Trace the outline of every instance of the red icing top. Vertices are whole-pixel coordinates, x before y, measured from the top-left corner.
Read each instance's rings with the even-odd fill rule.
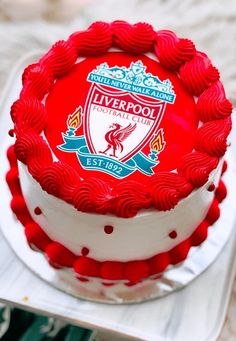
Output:
[[[145,180],[147,176],[146,171],[150,171],[150,175],[162,170],[171,170],[176,168],[181,157],[192,150],[194,133],[197,127],[197,120],[194,100],[185,90],[177,76],[161,67],[159,63],[145,56],[134,56],[126,53],[116,52],[110,52],[97,57],[90,57],[77,64],[66,77],[58,80],[46,100],[47,124],[45,131],[46,137],[52,150],[59,160],[73,166],[83,179],[96,177],[118,183],[120,179]],[[148,96],[138,95],[94,82],[87,81],[88,75],[101,64],[106,63],[118,73],[125,67],[129,70],[130,76],[136,78],[130,69],[131,63],[141,62],[146,67],[145,74],[150,73],[162,80],[170,79],[176,96],[174,103],[167,103]],[[70,135],[67,119],[80,106],[83,112],[78,112],[80,126],[72,132],[75,136],[84,136],[89,151],[85,152],[83,147],[71,152],[69,142],[64,143],[62,133]],[[139,168],[135,167],[125,170],[123,162],[130,160],[136,153],[142,151],[150,161],[155,161],[151,169],[147,167],[142,169],[142,159]],[[131,125],[131,132],[127,131],[128,136],[122,135],[122,131]],[[142,76],[142,72],[138,71],[137,78]],[[153,146],[157,137],[157,146]],[[121,85],[130,86],[129,82]],[[151,89],[146,86],[145,91]],[[103,81],[101,75],[99,81]],[[57,149],[64,145],[63,149]],[[114,153],[117,157],[111,157]],[[116,123],[121,126],[115,127]],[[157,87],[154,91],[159,91]],[[99,156],[93,157],[94,154]]]
[[[180,199],[189,195],[193,188],[201,186],[206,182],[210,173],[218,165],[218,158],[224,154],[227,144],[226,139],[231,128],[230,116],[232,107],[226,96],[217,70],[205,54],[195,50],[194,44],[190,40],[179,38],[171,31],[154,31],[151,25],[145,23],[129,24],[120,20],[110,24],[102,22],[93,23],[87,30],[72,34],[67,41],[59,41],[36,63],[27,67],[22,77],[23,85],[19,100],[12,106],[11,115],[15,126],[16,140],[15,149],[17,158],[27,165],[30,173],[40,184],[45,191],[62,199],[73,205],[78,210],[103,214],[110,213],[123,217],[132,217],[142,208],[154,207],[159,210],[168,210],[174,207]],[[114,52],[108,51],[112,46],[124,51]],[[143,54],[152,51],[152,58]],[[53,161],[52,153],[56,156],[58,162]],[[195,103],[192,95],[199,96]],[[40,137],[42,130],[46,136]],[[169,172],[177,168],[177,173]]]

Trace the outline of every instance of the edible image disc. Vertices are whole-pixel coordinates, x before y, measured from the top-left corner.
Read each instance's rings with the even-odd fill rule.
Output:
[[[193,97],[186,92],[177,75],[164,69],[157,61],[144,55],[135,56],[122,52],[110,52],[97,57],[89,57],[76,64],[70,73],[56,82],[46,101],[46,108],[48,115],[48,122],[45,134],[53,152],[59,160],[71,165],[78,170],[82,178],[89,178],[94,176],[104,179],[115,181],[126,178],[138,180],[164,170],[172,170],[177,168],[180,157],[193,149],[193,133],[198,123],[195,111],[195,105]]]

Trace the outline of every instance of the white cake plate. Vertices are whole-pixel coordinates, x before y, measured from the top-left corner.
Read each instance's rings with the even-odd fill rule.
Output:
[[[233,277],[233,268],[234,259],[232,251],[235,246],[232,230],[235,212],[236,194],[233,190],[236,179],[236,171],[229,167],[225,179],[229,192],[227,198],[221,205],[222,211],[221,218],[210,231],[209,239],[199,248],[192,252],[191,257],[178,268],[166,272],[166,289],[163,282],[163,290],[165,294],[176,289],[184,286],[199,274],[212,262],[223,247],[230,235],[232,236],[227,246],[213,265],[190,285],[183,290],[161,299],[136,305],[111,306],[82,301],[59,292],[45,284],[30,273],[17,259],[8,248],[3,240],[0,241],[1,250],[9,256],[0,259],[0,296],[2,300],[13,302],[18,305],[34,309],[42,313],[56,315],[74,323],[89,327],[100,328],[112,332],[144,340],[211,340],[215,338],[208,338],[209,333],[216,336],[223,321]],[[1,201],[0,221],[5,235],[20,256],[26,253],[26,249],[31,252],[23,260],[35,270],[38,261],[44,270],[44,275],[54,281],[55,277],[54,270],[48,267],[42,256],[24,247],[24,242],[17,239],[23,236],[18,222],[14,220],[9,208],[10,195],[7,190],[1,173]],[[36,54],[23,60],[15,72],[5,98],[1,118],[1,135],[9,129],[8,113],[10,104],[16,97],[20,87],[19,79],[23,65],[27,65],[38,59]],[[1,172],[5,174],[6,160],[1,152]],[[1,149],[3,151],[9,143],[7,137]],[[194,336],[192,332],[194,324],[196,326]],[[229,156],[230,166],[234,164]],[[177,277],[172,276],[177,270]],[[63,290],[67,291],[66,285],[64,286]],[[169,279],[173,284],[169,285]],[[36,257],[33,261],[32,257]]]

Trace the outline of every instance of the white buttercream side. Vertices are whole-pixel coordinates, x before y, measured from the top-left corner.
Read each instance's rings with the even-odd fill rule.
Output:
[[[172,210],[165,212],[161,212],[153,210],[144,210],[132,218],[120,218],[109,215],[90,214],[77,211],[74,207],[57,198],[50,195],[43,191],[39,184],[32,178],[27,169],[21,162],[18,162],[19,167],[20,181],[23,194],[32,217],[52,240],[59,242],[77,255],[81,255],[81,249],[86,246],[89,250],[89,257],[99,260],[110,260],[125,261],[143,259],[148,258],[156,254],[169,250],[190,236],[205,216],[213,199],[214,193],[207,191],[208,186],[213,182],[217,187],[221,171],[221,163],[211,174],[207,183],[202,187],[194,191],[191,195],[184,199]],[[104,225],[112,225],[114,228],[113,233],[107,235],[104,231]],[[177,232],[177,236],[174,240],[169,237],[169,233],[174,230]],[[35,207],[39,207],[42,211],[42,215],[35,215],[34,211]]]

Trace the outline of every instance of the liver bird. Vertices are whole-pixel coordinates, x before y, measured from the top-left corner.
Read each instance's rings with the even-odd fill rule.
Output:
[[[107,148],[103,151],[99,152],[107,155],[108,150],[112,150],[112,154],[108,154],[111,156],[116,157],[116,151],[118,151],[122,152],[124,148],[122,143],[135,129],[137,125],[136,122],[132,127],[132,123],[128,124],[128,126],[124,127],[117,123],[115,123],[108,127],[113,129],[108,131],[105,135],[105,139],[108,143]]]

